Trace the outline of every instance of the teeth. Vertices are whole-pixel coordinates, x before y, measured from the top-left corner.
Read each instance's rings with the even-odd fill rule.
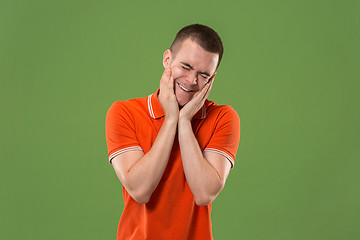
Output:
[[[186,88],[179,84],[178,84],[180,88],[184,90],[185,91],[190,92],[190,90],[186,89]]]

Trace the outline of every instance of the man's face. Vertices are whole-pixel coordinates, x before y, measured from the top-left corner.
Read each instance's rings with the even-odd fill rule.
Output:
[[[178,50],[177,49],[176,56],[172,55],[169,67],[171,67],[173,79],[174,79],[174,91],[180,108],[190,101],[197,92],[201,90],[210,79],[214,77],[218,61],[219,55],[216,53],[209,52],[205,50],[198,44],[194,41],[189,38],[184,40],[182,44]]]

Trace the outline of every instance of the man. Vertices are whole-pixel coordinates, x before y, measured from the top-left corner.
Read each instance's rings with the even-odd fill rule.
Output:
[[[205,25],[193,24],[180,30],[170,48],[164,52],[163,59],[164,70],[160,82],[160,88],[153,94],[147,97],[114,102],[107,112],[106,121],[106,135],[109,160],[123,186],[124,209],[118,226],[117,239],[170,239],[174,240],[181,239],[213,239],[210,219],[211,203],[223,189],[227,177],[233,165],[240,137],[240,120],[233,108],[227,105],[219,106],[212,101],[207,100],[223,53],[222,41],[215,31]]]

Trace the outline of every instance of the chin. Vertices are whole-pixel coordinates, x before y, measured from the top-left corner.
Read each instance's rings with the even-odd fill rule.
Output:
[[[180,108],[184,107],[189,101],[181,101],[180,99],[180,102],[178,98],[177,97],[177,101]]]
[[[186,105],[186,104],[187,103],[183,104],[178,103],[179,109],[180,109]]]
[[[176,99],[178,103],[178,105],[182,107],[186,105],[192,98],[194,96],[190,96],[184,92],[182,92],[178,86],[176,87],[174,92],[175,92]]]

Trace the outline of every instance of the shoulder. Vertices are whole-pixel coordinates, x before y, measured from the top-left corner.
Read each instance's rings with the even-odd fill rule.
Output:
[[[240,121],[239,115],[238,114],[234,108],[230,105],[219,105],[212,101],[207,100],[207,114],[209,118],[214,118],[218,119],[225,118],[230,120],[231,119],[238,121]]]
[[[113,122],[111,121],[117,122],[119,121],[134,122],[135,119],[139,118],[143,118],[146,116],[147,112],[147,97],[143,97],[141,98],[137,98],[126,100],[120,100],[113,102],[107,111],[106,116],[106,120]]]

